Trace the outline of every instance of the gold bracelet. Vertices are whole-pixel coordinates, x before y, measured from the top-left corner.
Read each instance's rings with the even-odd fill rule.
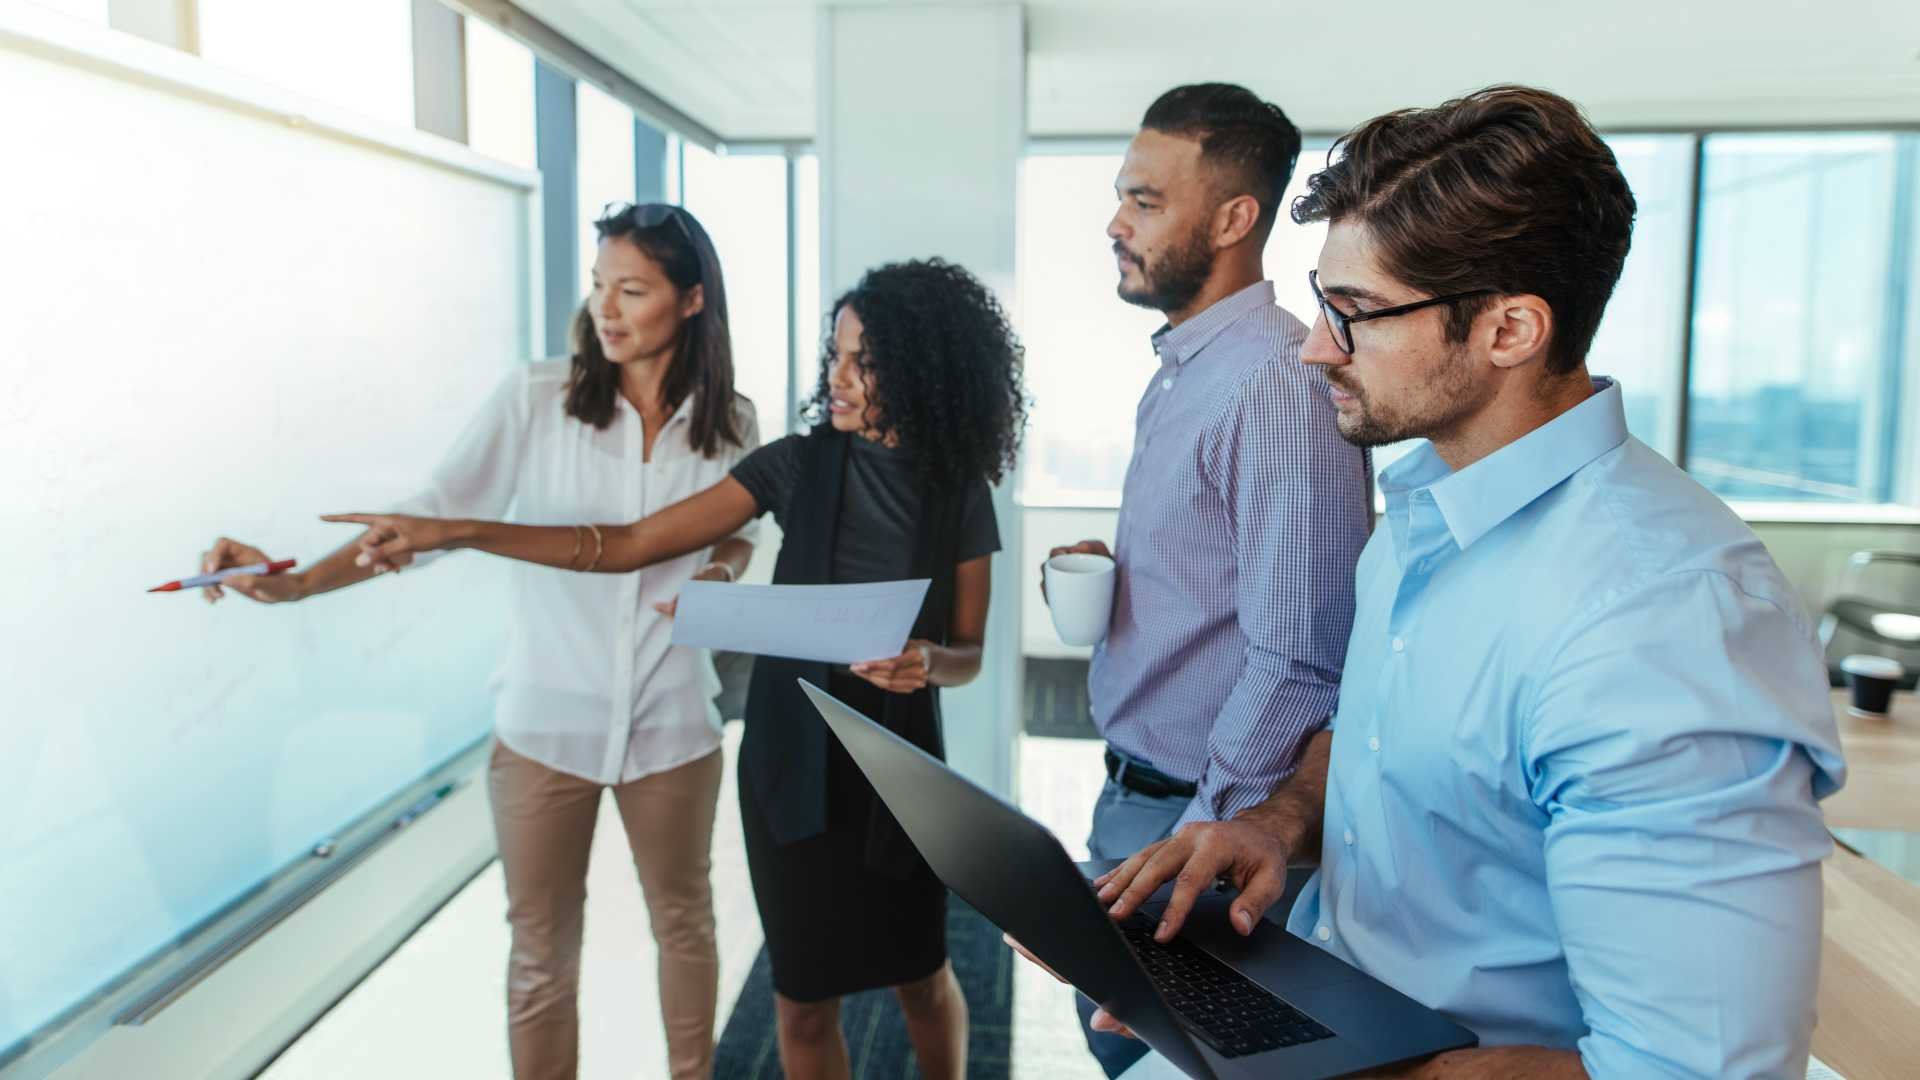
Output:
[[[567,569],[574,569],[582,550],[584,534],[582,526],[575,523],[572,527],[574,531],[574,544],[573,549],[565,565]]]
[[[591,531],[596,543],[595,553],[592,560],[585,568],[584,572],[593,572],[599,564],[604,553],[604,543],[602,535],[597,525],[590,525],[586,527]]]

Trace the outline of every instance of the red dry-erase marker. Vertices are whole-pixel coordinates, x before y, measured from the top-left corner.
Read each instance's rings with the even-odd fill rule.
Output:
[[[259,563],[225,569],[217,572],[169,582],[146,591],[149,592],[171,592],[221,583],[229,577],[240,575],[268,575],[277,574],[293,567],[297,564],[296,558],[265,563]]]

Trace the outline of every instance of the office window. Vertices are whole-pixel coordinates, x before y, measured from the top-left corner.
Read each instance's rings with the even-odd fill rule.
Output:
[[[679,205],[684,205],[684,157],[687,143],[677,134],[670,131],[666,133],[666,163],[663,180],[662,201]]]
[[[1619,379],[1630,432],[1664,455],[1677,460],[1681,395],[1680,361],[1686,317],[1687,262],[1692,223],[1694,140],[1693,136],[1618,136],[1607,139],[1633,192],[1638,206],[1630,253],[1588,357],[1589,372]]]
[[[593,224],[608,203],[631,202],[636,195],[633,113],[626,105],[586,82],[576,82],[577,172],[578,212],[581,218],[579,248],[579,289],[583,297],[591,286],[591,269],[597,254],[597,236]]]
[[[1920,295],[1920,136],[1891,133],[1612,136],[1609,140],[1640,207],[1631,252],[1588,359],[1590,371],[1620,379],[1630,431],[1730,500],[1876,502],[1920,499],[1920,435],[1901,423],[1903,401],[1920,400]],[[1130,451],[1134,405],[1154,358],[1146,341],[1160,317],[1119,303],[1104,231],[1119,154],[1034,154],[1023,165],[1020,239],[1022,331],[1029,349],[1029,384],[1035,399],[1022,497],[1036,505],[1115,505]],[[1314,264],[1325,229],[1280,223],[1265,252],[1281,305],[1307,320],[1314,315],[1304,273]],[[1323,142],[1304,149],[1290,199],[1326,160]],[[1407,452],[1404,445],[1376,449],[1376,471]]]
[[[529,49],[479,18],[465,18],[464,24],[467,77],[468,143],[475,151],[526,169],[537,169],[535,124],[534,57]]]
[[[797,407],[809,401],[818,383],[823,342],[827,329],[820,279],[821,261],[819,162],[817,155],[806,154],[796,157],[794,165],[794,200],[795,215],[793,263],[795,271],[794,305],[793,398],[796,408],[790,411],[791,423],[796,429],[804,423],[797,417]]]
[[[379,121],[411,130],[414,125],[412,29],[410,0],[338,0],[320,5],[292,0],[198,0],[200,55],[209,62]]]
[[[735,387],[754,401],[763,441],[787,433],[789,319],[788,292],[787,161],[780,153],[717,155],[692,144],[685,144],[683,205],[697,217],[713,239],[725,277],[735,364]]]
[[[1121,161],[1119,153],[1028,156],[1020,179],[1019,330],[1026,348],[1026,382],[1033,399],[1022,474],[1023,496],[1029,505],[1117,505],[1132,442],[1134,414],[1140,392],[1156,363],[1148,337],[1163,322],[1158,314],[1123,303],[1115,294],[1117,271],[1105,230],[1115,208],[1113,182]]]
[[[1908,253],[1915,180],[1912,136],[1869,134],[1711,135],[1705,141],[1686,462],[1693,475],[1725,498],[1777,501],[1878,502],[1892,497],[1903,307],[1913,300]]]

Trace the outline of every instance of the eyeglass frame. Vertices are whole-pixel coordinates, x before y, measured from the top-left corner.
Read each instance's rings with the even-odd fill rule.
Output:
[[[1317,283],[1317,269],[1308,272],[1309,284],[1322,313],[1328,321],[1329,336],[1345,355],[1351,356],[1356,352],[1350,328],[1352,323],[1397,316],[1439,305],[1478,297],[1498,294],[1500,290],[1488,288],[1445,295],[1371,311],[1360,312],[1349,315],[1334,308]]]

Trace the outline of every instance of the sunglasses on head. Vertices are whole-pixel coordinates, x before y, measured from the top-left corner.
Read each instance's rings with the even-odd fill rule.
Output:
[[[639,228],[655,228],[665,225],[670,221],[678,227],[689,243],[693,243],[693,236],[684,218],[684,212],[679,206],[663,203],[636,204],[621,202],[612,202],[604,205],[600,221],[609,221],[624,216],[629,216]]]

